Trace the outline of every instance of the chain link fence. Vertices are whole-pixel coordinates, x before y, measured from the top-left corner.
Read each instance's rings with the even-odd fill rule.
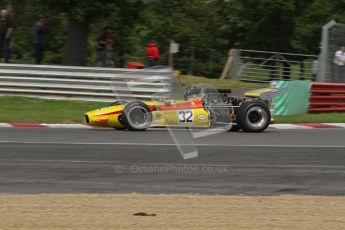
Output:
[[[336,68],[336,64],[334,63],[335,53],[341,47],[345,47],[345,24],[338,23],[334,21],[330,21],[322,27],[322,37],[321,48],[320,61],[319,76],[318,81],[323,82],[338,82],[335,76]],[[345,76],[342,77],[342,82],[345,82]]]

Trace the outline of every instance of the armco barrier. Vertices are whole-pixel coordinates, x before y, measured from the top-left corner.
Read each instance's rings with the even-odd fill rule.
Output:
[[[171,92],[172,69],[166,68],[144,69],[107,68],[59,66],[44,65],[0,64],[0,95],[12,95],[58,99],[64,99],[94,101],[113,101],[117,98],[132,100],[139,99],[163,98],[169,96]]]
[[[313,83],[312,85],[311,92],[309,112],[345,112],[345,84],[335,83]]]

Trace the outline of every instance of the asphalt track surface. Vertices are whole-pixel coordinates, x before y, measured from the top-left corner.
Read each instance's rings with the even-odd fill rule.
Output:
[[[183,144],[177,148],[168,131],[161,129],[140,132],[118,131],[110,129],[82,129],[0,128],[0,193],[32,194],[41,193],[127,193],[131,192],[156,194],[163,193],[235,194],[256,195],[304,194],[321,195],[345,195],[345,129],[270,130],[262,133],[254,134],[240,132],[236,133],[220,133],[193,139],[194,146],[184,137],[186,130],[173,130]],[[198,150],[198,157],[184,160],[179,152],[179,148],[185,151]]]

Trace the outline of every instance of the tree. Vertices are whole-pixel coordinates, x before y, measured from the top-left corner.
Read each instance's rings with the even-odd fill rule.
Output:
[[[240,0],[241,7],[237,15],[242,18],[245,30],[239,46],[247,49],[253,49],[273,51],[290,51],[290,39],[294,30],[294,20],[295,6],[293,0]]]
[[[321,26],[333,19],[339,22],[345,22],[343,11],[345,4],[343,0],[326,1],[318,0],[189,0],[126,0],[118,1],[96,0],[12,0],[13,12],[16,25],[13,36],[13,48],[23,54],[20,62],[32,63],[32,27],[40,14],[45,15],[50,26],[50,30],[45,58],[45,63],[73,65],[98,65],[95,50],[95,42],[103,27],[107,25],[112,26],[116,40],[115,45],[116,59],[119,66],[124,66],[125,61],[140,61],[145,62],[145,48],[149,39],[153,38],[158,41],[161,52],[161,64],[167,64],[170,39],[180,44],[180,51],[175,57],[175,67],[183,71],[199,75],[218,76],[221,71],[229,49],[236,47],[247,49],[290,52],[317,53],[321,35]],[[6,5],[9,1],[0,0],[1,5]]]
[[[62,63],[66,65],[84,66],[87,65],[87,47],[88,41],[89,27],[90,23],[96,20],[100,16],[100,12],[107,14],[107,6],[105,2],[101,1],[85,0],[81,1],[73,0],[54,0],[50,2],[51,6],[59,8],[67,13],[68,22],[67,37],[66,45],[63,59]]]
[[[114,15],[121,16],[119,12],[125,11],[136,3],[140,3],[141,1],[130,0],[114,2],[103,0],[96,1],[92,0],[85,0],[81,1],[75,0],[52,0],[48,1],[40,0],[34,0],[36,5],[45,6],[49,8],[48,12],[54,11],[59,14],[63,14],[67,22],[67,27],[65,32],[66,36],[66,41],[63,58],[62,59],[62,64],[67,65],[83,66],[87,65],[88,49],[88,38],[90,34],[90,28],[99,21],[107,22],[108,17],[114,17]],[[101,28],[105,26],[104,24]]]
[[[321,32],[322,26],[331,20],[334,20],[341,23],[345,23],[344,14],[343,10],[345,6],[345,2],[341,0],[328,1],[316,0],[310,0],[308,1],[304,1],[304,6],[295,19],[296,23],[294,35],[291,40],[292,48],[298,52],[305,53],[311,53],[318,54],[320,45],[321,37]]]
[[[151,0],[146,4],[146,8],[142,13],[142,18],[145,23],[141,28],[144,32],[143,37],[146,41],[153,37],[159,42],[162,53],[162,61],[167,63],[169,44],[171,39],[180,44],[180,51],[175,57],[175,67],[186,73],[188,72],[199,75],[204,74],[217,76],[223,66],[229,47],[228,40],[224,35],[224,24],[223,15],[217,14],[220,8],[217,1],[207,1],[193,0],[189,1],[179,0]]]

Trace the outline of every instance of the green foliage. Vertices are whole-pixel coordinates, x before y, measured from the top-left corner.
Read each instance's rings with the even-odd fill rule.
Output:
[[[118,66],[123,67],[127,61],[139,61],[146,64],[145,50],[148,40],[153,39],[158,41],[161,54],[160,63],[167,65],[169,45],[171,39],[180,44],[180,52],[174,56],[175,68],[179,69],[186,73],[214,77],[219,76],[227,57],[229,49],[236,47],[250,49],[307,53],[318,53],[321,36],[321,27],[332,19],[341,22],[345,22],[344,15],[345,4],[343,0],[326,1],[320,0],[173,0],[126,0],[118,1],[96,0],[14,0],[10,1],[0,0],[0,4],[5,8],[12,1],[12,14],[16,25],[13,36],[13,52],[22,54],[20,59],[13,61],[24,63],[32,63],[32,27],[37,20],[39,15],[45,15],[50,29],[44,62],[48,64],[61,64],[64,56],[67,51],[74,53],[84,53],[79,50],[66,50],[66,44],[72,40],[81,38],[68,38],[71,21],[87,25],[87,54],[87,64],[93,66],[99,65],[95,51],[96,40],[106,25],[113,27],[115,39],[115,58]]]
[[[240,42],[241,47],[248,49],[272,50],[288,51],[290,50],[290,36],[293,32],[294,28],[294,18],[295,6],[293,0],[241,0],[241,8],[239,12],[243,19],[243,23],[245,24],[245,35]]]
[[[345,23],[344,14],[345,5],[344,1],[340,0],[329,1],[315,0],[310,0],[305,2],[304,10],[301,10],[299,15],[295,19],[296,22],[295,33],[291,40],[292,47],[299,52],[304,53],[309,53],[318,54],[320,45],[321,33],[322,26],[331,20],[335,20],[338,22]]]
[[[295,115],[279,116],[275,116],[277,124],[278,123],[343,123],[345,122],[345,118],[343,114],[344,113],[316,113],[312,114],[305,114]]]

